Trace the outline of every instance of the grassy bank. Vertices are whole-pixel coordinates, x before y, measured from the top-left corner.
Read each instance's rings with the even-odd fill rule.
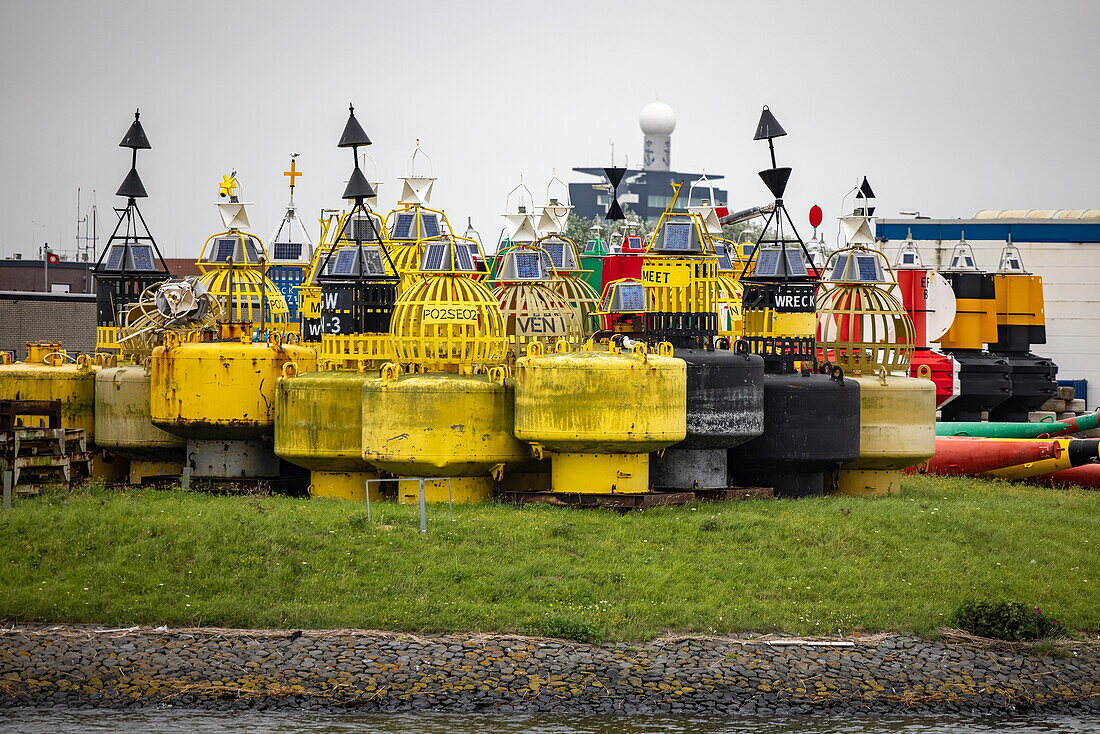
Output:
[[[901,496],[877,500],[829,499],[750,502],[656,509],[625,515],[543,507],[457,506],[451,522],[446,507],[430,508],[429,535],[418,535],[416,507],[375,504],[370,524],[362,507],[340,502],[274,497],[232,497],[163,490],[119,491],[93,487],[18,501],[13,512],[0,515],[0,617],[8,620],[294,628],[356,627],[412,631],[511,631],[558,636],[593,634],[610,639],[645,639],[670,631],[712,634],[750,630],[806,634],[865,629],[933,633],[963,598],[1003,597],[1038,604],[1076,630],[1100,631],[1100,494],[1034,489],[972,479],[908,478]]]

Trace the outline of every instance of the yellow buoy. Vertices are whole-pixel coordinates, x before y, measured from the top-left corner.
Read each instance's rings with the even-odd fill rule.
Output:
[[[361,448],[362,426],[362,412],[359,408],[364,385],[380,382],[377,371],[364,372],[329,370],[298,375],[290,374],[277,379],[275,395],[275,451],[278,456],[311,471],[310,495],[364,501],[367,488],[367,480],[379,479],[380,475],[363,460]],[[370,484],[371,499],[381,499],[381,487],[373,480]]]
[[[152,350],[150,410],[153,424],[188,441],[188,461],[192,476],[220,479],[279,476],[278,461],[269,442],[274,425],[275,384],[287,365],[299,372],[315,371],[317,357],[312,349],[293,343],[285,343],[276,333],[266,342],[253,342],[244,339],[234,342],[182,342],[171,335],[166,344]]]
[[[663,349],[661,354],[648,354],[642,344],[626,355],[612,344],[607,351],[584,351],[543,354],[541,344],[534,344],[516,364],[516,397],[515,436],[534,445],[537,456],[545,450],[551,455],[551,486],[555,492],[605,493],[649,491],[649,453],[682,441],[686,435],[686,363],[671,356],[671,348]]]
[[[182,473],[186,441],[153,425],[150,412],[150,395],[151,375],[148,365],[129,364],[100,369],[95,377],[95,431],[97,445],[117,455],[130,459],[130,483],[139,484],[147,477],[176,477]]]
[[[892,495],[900,490],[901,470],[931,457],[935,452],[935,385],[928,379],[907,377],[914,347],[914,327],[902,303],[887,290],[894,285],[886,259],[877,251],[859,244],[835,252],[824,266],[828,276],[817,299],[818,323],[818,348],[824,358],[842,367],[846,376],[858,382],[860,389],[860,457],[842,464],[834,492],[852,496]],[[863,226],[866,216],[843,218],[856,239],[870,229]]]
[[[397,487],[400,501],[417,501],[421,477],[450,479],[430,482],[425,486],[426,501],[478,501],[490,498],[494,482],[505,466],[520,464],[532,456],[529,448],[513,436],[513,390],[502,364],[508,354],[502,313],[488,286],[470,277],[474,265],[459,242],[450,238],[426,244],[414,284],[399,298],[393,312],[391,334],[395,363],[382,368],[382,382],[363,387],[363,457],[379,468],[404,478]],[[418,374],[401,375],[402,370],[416,370]]]

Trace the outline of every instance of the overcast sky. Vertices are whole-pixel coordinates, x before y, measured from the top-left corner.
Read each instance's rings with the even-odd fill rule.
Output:
[[[768,200],[755,172],[768,166],[766,144],[751,141],[761,106],[767,103],[790,135],[777,141],[779,164],[795,167],[786,201],[800,226],[811,203],[822,204],[830,227],[844,193],[866,173],[878,196],[881,215],[911,209],[936,217],[970,216],[979,209],[1099,207],[1100,1],[892,2],[577,1],[257,2],[0,1],[0,222],[0,251],[31,253],[33,241],[73,247],[77,188],[96,189],[104,238],[113,224],[114,193],[129,168],[128,151],[116,147],[138,106],[153,149],[139,154],[139,171],[151,196],[141,206],[167,257],[191,257],[220,223],[214,204],[221,175],[237,168],[256,233],[267,239],[283,212],[288,152],[301,152],[298,200],[314,234],[317,210],[339,205],[352,154],[335,147],[353,100],[385,184],[379,209],[391,208],[416,137],[432,157],[437,183],[434,200],[461,230],[470,215],[486,241],[495,241],[507,192],[523,177],[539,199],[553,168],[565,180],[582,180],[570,168],[609,163],[609,141],[636,166],[642,161],[638,111],[656,97],[673,106],[679,121],[672,139],[672,168],[725,174],[734,208]]]

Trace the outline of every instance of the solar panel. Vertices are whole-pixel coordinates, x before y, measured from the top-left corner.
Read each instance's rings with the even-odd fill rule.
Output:
[[[861,255],[856,257],[857,266],[858,268],[860,281],[875,281],[880,280],[879,274],[878,257],[867,255]]]
[[[121,270],[125,249],[125,245],[116,245],[111,248],[105,268],[108,270]]]
[[[296,260],[301,257],[302,249],[302,244],[298,243],[277,242],[273,244],[273,254],[276,261]]]
[[[595,254],[598,250],[599,240],[591,239],[586,242],[584,253],[587,254]]]
[[[413,214],[399,214],[393,232],[393,237],[400,239],[408,239],[410,236],[410,231],[415,218]]]
[[[719,270],[733,270],[733,264],[728,250],[725,245],[719,243],[715,243],[715,251],[718,256],[718,266]]]
[[[375,241],[377,238],[377,228],[375,222],[368,216],[358,216],[352,219],[352,239],[359,241]]]
[[[423,238],[437,237],[440,233],[440,229],[438,217],[435,215],[422,214]]]
[[[742,258],[746,258],[750,257],[757,247],[751,243],[745,243],[741,245],[741,252]]]
[[[353,275],[356,262],[356,248],[350,247],[345,247],[338,251],[336,260],[334,264],[330,266],[329,272],[332,274],[343,275]]]
[[[691,249],[691,238],[693,225],[690,223],[677,223],[673,224],[666,224],[663,243],[666,250],[673,250],[686,251]]]
[[[522,252],[518,253],[514,253],[513,257],[516,269],[516,277],[523,279],[537,279],[541,277],[542,273],[540,266],[540,253],[534,252]]]
[[[906,252],[902,254],[902,264],[908,265],[912,265],[917,264],[917,257],[916,253],[910,252]]]
[[[228,259],[233,258],[235,254],[238,241],[234,236],[227,238],[220,238],[215,241],[216,248],[215,252],[215,256],[211,259],[216,262],[224,262]]]
[[[255,263],[259,261],[258,251],[255,243],[256,242],[250,239],[246,239],[244,242],[247,262],[251,263]]]
[[[472,249],[476,246],[464,247],[459,245],[455,247],[455,255],[457,259],[457,265],[456,270],[471,271],[475,270],[472,254]]]
[[[443,270],[443,262],[447,249],[447,244],[431,244],[427,246],[424,257],[423,269],[427,271],[436,271]]]
[[[627,248],[631,250],[643,250],[642,240],[640,236],[629,236],[626,238]]]
[[[837,281],[839,280],[843,280],[849,257],[849,254],[842,254],[837,256],[831,276],[831,280]]]
[[[551,242],[542,244],[541,247],[546,251],[555,267],[561,269],[565,267],[564,261],[566,244],[563,242]]]
[[[805,275],[807,272],[805,263],[801,253],[798,249],[785,249],[785,256],[788,274],[795,275]]]
[[[631,285],[622,285],[618,286],[619,299],[621,304],[621,310],[626,311],[644,311],[645,297],[644,288],[641,284],[635,285]]]
[[[776,275],[779,262],[780,250],[761,250],[757,257],[755,267],[753,274],[759,276]]]
[[[362,249],[363,257],[365,268],[362,274],[369,275],[385,275],[385,270],[383,264],[381,251],[376,247],[367,247]]]
[[[132,246],[131,251],[133,262],[133,268],[137,271],[152,271],[156,269],[155,267],[152,249],[150,246]]]

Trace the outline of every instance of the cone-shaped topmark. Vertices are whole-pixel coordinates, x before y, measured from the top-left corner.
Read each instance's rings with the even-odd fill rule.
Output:
[[[357,166],[353,171],[345,190],[342,198],[352,200],[362,198],[367,198],[375,196],[375,192],[360,169]]]
[[[760,171],[758,174],[777,200],[782,198],[792,170],[790,167],[781,167]]]
[[[347,147],[371,145],[371,141],[354,115],[354,107],[349,104],[349,117],[337,147],[343,148]]]
[[[605,220],[610,221],[616,221],[625,219],[624,213],[617,199],[612,199],[611,204],[605,216]]]
[[[139,111],[135,111],[134,121],[129,128],[121,142],[119,143],[119,147],[127,147],[135,150],[140,149],[151,149],[151,146],[139,120],[140,115]]]
[[[625,174],[626,170],[625,168],[614,167],[603,169],[612,187],[617,188]]]
[[[754,138],[754,140],[769,139],[784,136],[787,134],[766,105],[765,104],[762,111]]]
[[[115,195],[131,198],[147,198],[148,194],[135,168],[132,168],[117,191]]]
[[[867,199],[876,198],[865,176],[860,187],[859,191],[862,197]]]

